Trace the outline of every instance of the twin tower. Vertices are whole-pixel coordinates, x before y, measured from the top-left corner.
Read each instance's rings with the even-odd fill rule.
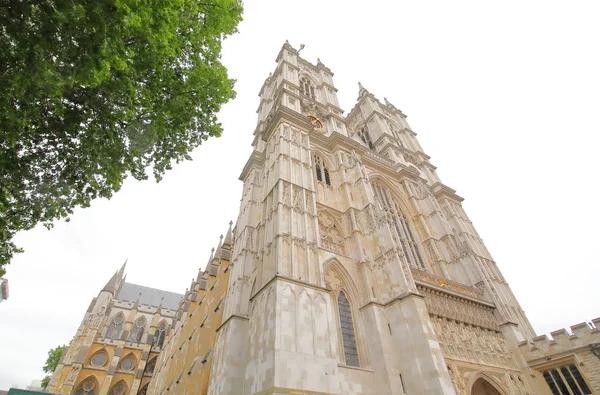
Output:
[[[87,369],[84,356],[72,387],[75,394],[90,377],[110,394],[321,395],[463,394],[551,394],[540,373],[529,368],[518,343],[536,336],[522,309],[462,207],[462,198],[441,181],[406,120],[406,116],[386,99],[383,103],[361,86],[357,103],[346,117],[339,105],[331,71],[322,63],[310,64],[286,41],[277,57],[277,67],[262,86],[252,153],[240,176],[244,184],[239,217],[210,259],[206,271],[199,273],[173,314],[166,318],[168,336],[158,349],[155,341],[159,318],[145,338],[150,345],[134,344],[117,336],[118,355],[109,353],[117,375],[120,356],[140,351],[139,365],[129,381],[123,372],[119,392],[112,391],[116,383],[102,384],[97,370]],[[151,378],[144,379],[145,364],[153,350],[160,355],[153,361]],[[107,348],[106,338],[88,339]],[[106,310],[104,323],[110,325],[112,313]]]

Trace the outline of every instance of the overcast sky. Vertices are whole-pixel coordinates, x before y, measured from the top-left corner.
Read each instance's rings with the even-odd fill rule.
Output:
[[[95,200],[90,208],[77,210],[70,223],[59,223],[50,231],[40,227],[18,235],[15,242],[27,251],[17,256],[7,270],[11,297],[0,304],[0,390],[42,378],[48,349],[70,342],[91,299],[128,257],[127,281],[181,293],[204,264],[230,221],[237,218],[242,183],[237,179],[251,151],[259,88],[274,66],[277,53],[286,39],[296,48],[305,43],[301,56],[314,63],[318,57],[332,70],[342,108],[349,112],[358,97],[358,80],[381,101],[384,96],[404,112],[443,181],[464,197],[466,210],[538,333],[545,333],[600,316],[596,285],[600,274],[598,231],[600,220],[598,204],[600,76],[599,1],[413,1],[247,1],[239,33],[225,41],[223,59],[236,83],[237,98],[224,107],[219,117],[224,127],[224,137],[208,141],[193,152],[193,161],[177,165],[161,182],[128,180],[112,200]]]

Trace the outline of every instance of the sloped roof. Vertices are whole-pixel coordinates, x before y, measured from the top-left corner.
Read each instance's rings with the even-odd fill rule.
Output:
[[[183,297],[183,295],[176,293],[162,290],[125,282],[122,285],[117,295],[116,299],[123,301],[135,302],[140,294],[141,292],[140,300],[140,304],[155,306],[159,306],[162,299],[162,307],[168,309],[175,310],[178,308],[179,302]]]

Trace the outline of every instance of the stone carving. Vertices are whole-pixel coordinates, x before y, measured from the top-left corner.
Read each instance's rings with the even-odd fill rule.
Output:
[[[432,314],[431,319],[443,353],[447,357],[472,362],[505,367],[514,368],[515,363],[503,337],[500,333],[492,330],[467,324]]]
[[[322,247],[334,252],[345,255],[344,240],[343,235],[336,225],[334,220],[331,215],[326,212],[322,211],[318,213],[319,228]]]
[[[334,270],[328,270],[324,277],[325,278],[326,286],[331,289],[337,292],[341,289],[342,285],[342,281]]]
[[[294,188],[293,208],[295,212],[299,213],[300,214],[304,213],[304,205],[303,192],[302,190],[298,188]]]
[[[416,166],[420,165],[419,164],[415,156],[408,152],[404,152],[403,155],[405,160],[410,163]]]
[[[105,314],[105,311],[106,309],[103,305],[94,315],[92,322],[92,328],[98,328]]]
[[[77,364],[72,366],[70,371],[69,372],[66,380],[66,384],[71,385],[73,385],[78,376],[81,369],[81,364]]]
[[[425,302],[427,306],[429,314],[432,314],[452,319],[469,324],[492,330],[498,330],[495,317],[492,308],[482,305],[450,295],[425,287],[418,285],[418,290],[425,298]]]
[[[447,279],[440,277],[428,272],[414,268],[412,268],[412,274],[415,280],[419,280],[445,288],[451,289],[453,291],[461,293],[470,296],[478,298],[483,298],[483,293],[480,289],[471,287],[457,283]]]

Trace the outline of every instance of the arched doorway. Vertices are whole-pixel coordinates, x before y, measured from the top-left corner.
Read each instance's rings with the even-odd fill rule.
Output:
[[[480,377],[474,383],[471,391],[471,395],[502,395],[495,387],[486,380]]]

